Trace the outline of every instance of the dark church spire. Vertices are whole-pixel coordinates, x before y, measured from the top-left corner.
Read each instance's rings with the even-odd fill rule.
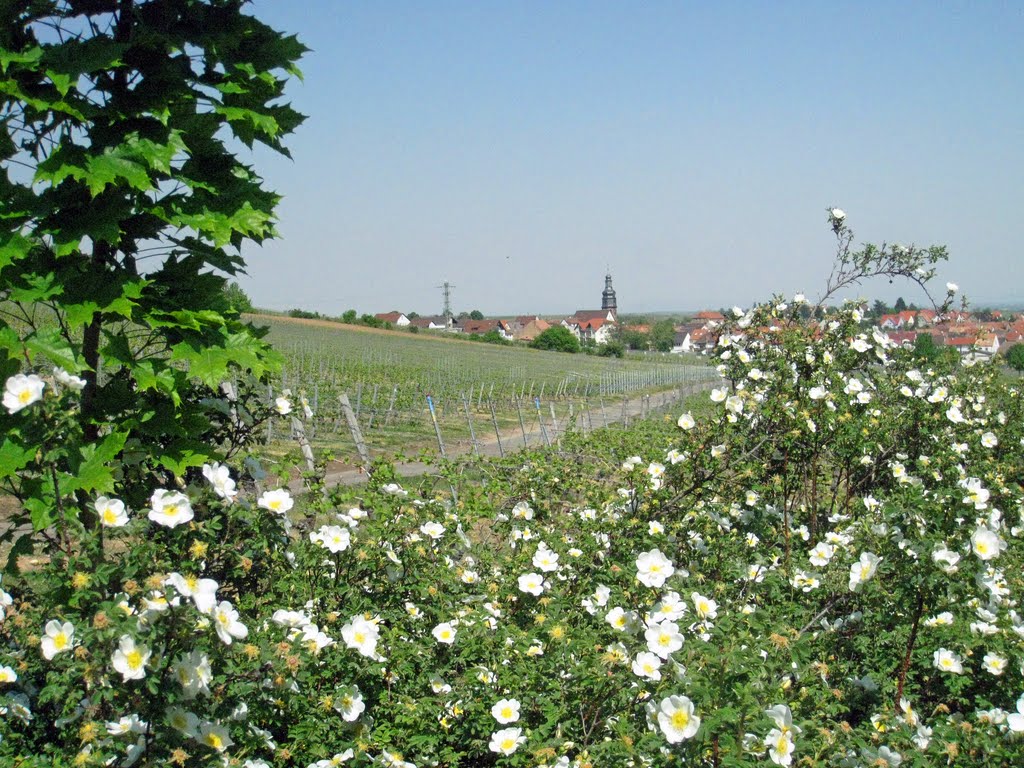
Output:
[[[614,312],[617,310],[616,294],[612,284],[612,278],[609,271],[605,277],[605,287],[602,296],[602,310],[610,310]]]

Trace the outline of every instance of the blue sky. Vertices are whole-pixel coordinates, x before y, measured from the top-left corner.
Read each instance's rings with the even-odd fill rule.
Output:
[[[269,185],[281,193],[279,241],[246,250],[250,273],[241,283],[258,305],[279,309],[439,312],[442,281],[452,282],[455,311],[478,308],[488,314],[561,313],[598,305],[606,267],[612,271],[621,311],[683,310],[751,303],[777,292],[819,295],[835,249],[824,209],[834,204],[846,210],[858,241],[948,245],[951,256],[939,278],[956,281],[977,304],[1023,300],[1019,222],[1024,221],[1024,4],[858,3],[353,2],[256,0],[251,12],[312,48],[289,95],[308,120],[289,141],[293,161],[259,152],[254,161]],[[865,296],[921,301],[913,288],[883,282],[863,286]]]

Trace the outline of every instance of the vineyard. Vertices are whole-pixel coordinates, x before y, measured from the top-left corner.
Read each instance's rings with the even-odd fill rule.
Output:
[[[650,393],[670,390],[682,396],[719,379],[716,372],[697,357],[664,356],[652,360],[616,359],[492,345],[442,337],[355,328],[327,321],[298,320],[260,315],[249,319],[269,328],[268,341],[286,360],[280,376],[267,392],[270,397],[289,391],[300,409],[308,407],[303,427],[312,446],[346,456],[358,454],[358,441],[346,418],[340,398],[346,396],[368,451],[373,457],[429,447],[446,452],[448,448],[478,450],[480,443],[489,438],[500,445],[549,443],[573,424],[584,431],[648,414]],[[264,441],[280,449],[293,436],[269,426]]]

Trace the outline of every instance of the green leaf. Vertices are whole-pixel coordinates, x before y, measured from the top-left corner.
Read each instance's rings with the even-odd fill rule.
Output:
[[[0,234],[0,270],[17,260],[24,258],[30,253],[32,246],[32,241],[17,232]]]
[[[11,289],[7,298],[13,301],[28,304],[45,301],[59,295],[63,292],[63,288],[52,273],[45,274],[32,274],[24,276],[24,285],[19,286]]]
[[[12,51],[4,48],[0,48],[0,72],[6,73],[10,64],[14,63],[19,64],[30,64],[39,61],[43,53],[43,49],[37,46],[24,51]]]
[[[73,84],[73,80],[69,75],[51,70],[47,70],[46,74],[50,79],[62,97],[65,97]]]
[[[77,469],[74,484],[77,488],[89,492],[94,492],[104,493],[112,491],[114,486],[114,474],[110,466],[122,449],[128,436],[128,432],[115,432],[106,436],[100,443],[84,446],[80,451],[83,460]]]
[[[47,358],[50,362],[63,368],[72,373],[80,372],[85,367],[76,360],[75,349],[62,337],[57,329],[50,329],[41,331],[25,340],[25,346],[29,351]]]
[[[96,196],[109,184],[113,184],[119,179],[126,181],[132,188],[142,191],[148,191],[154,188],[147,169],[142,165],[115,150],[89,158],[87,171],[80,176],[87,184],[92,195]]]
[[[158,459],[159,464],[176,476],[183,476],[189,467],[200,467],[211,458],[211,451],[195,450],[172,444],[162,453]]]
[[[17,563],[19,557],[32,554],[34,550],[33,537],[31,533],[24,533],[16,539],[8,555],[7,561],[3,571],[8,574],[14,574],[18,572]]]
[[[176,407],[180,402],[180,396],[177,392],[174,371],[164,366],[158,369],[156,363],[150,360],[145,360],[131,367],[132,374],[140,391],[154,390],[172,394]]]
[[[24,506],[29,512],[33,527],[36,532],[44,530],[52,525],[53,519],[51,514],[52,508],[52,501],[37,497],[32,497],[24,500]]]
[[[35,454],[35,449],[31,447],[24,447],[7,437],[0,447],[0,478],[10,477],[23,468],[31,461]]]

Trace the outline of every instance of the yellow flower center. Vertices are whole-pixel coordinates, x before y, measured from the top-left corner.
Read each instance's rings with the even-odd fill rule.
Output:
[[[515,744],[515,740],[511,738],[506,737],[501,743],[502,750],[510,750],[514,748]]]
[[[507,706],[501,709],[500,713],[503,719],[508,719],[512,717],[513,711],[511,707]]]
[[[103,521],[108,524],[113,524],[117,519],[116,515],[112,510],[108,508],[103,511]]]
[[[690,718],[689,714],[684,710],[676,710],[671,717],[671,721],[674,728],[681,730],[686,728],[689,722]]]
[[[53,641],[56,650],[63,650],[67,646],[68,642],[67,636],[64,632],[60,632],[54,636]]]
[[[127,654],[127,664],[131,670],[139,669],[142,665],[142,654],[137,650],[133,650]]]
[[[29,403],[31,399],[32,395],[31,391],[26,389],[21,391],[18,395],[19,402],[24,405]]]

